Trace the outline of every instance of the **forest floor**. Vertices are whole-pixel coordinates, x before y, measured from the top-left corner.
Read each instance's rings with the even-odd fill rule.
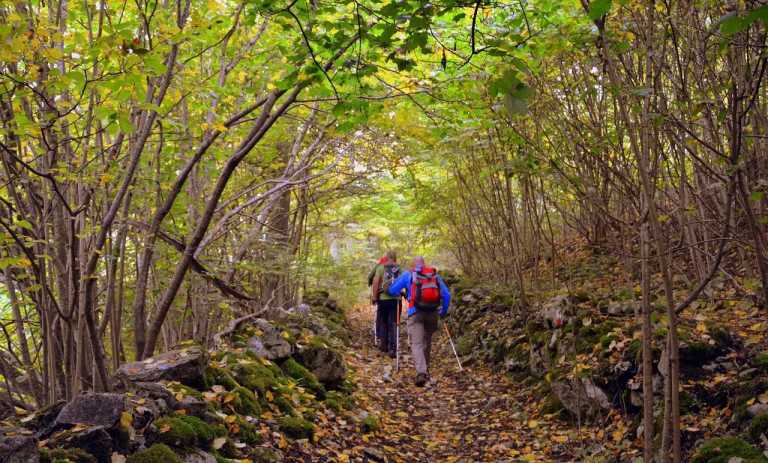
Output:
[[[348,315],[353,337],[351,348],[346,355],[358,386],[356,396],[359,408],[378,418],[378,430],[362,435],[353,432],[351,423],[337,419],[336,426],[323,426],[318,432],[319,445],[314,450],[329,451],[342,461],[436,462],[551,462],[583,461],[576,453],[578,437],[575,427],[539,413],[537,404],[538,398],[502,373],[494,372],[478,365],[459,370],[445,333],[441,328],[433,340],[432,382],[425,389],[413,385],[414,373],[404,326],[401,330],[401,367],[399,372],[394,372],[394,361],[373,347],[371,328],[373,315],[370,307],[358,307]],[[345,433],[343,449],[323,449],[323,441],[339,441],[324,433]],[[585,436],[598,431],[582,428],[578,435]],[[346,434],[344,426],[351,427]]]

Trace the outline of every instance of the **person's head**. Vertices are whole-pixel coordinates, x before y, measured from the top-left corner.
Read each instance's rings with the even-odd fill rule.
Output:
[[[395,251],[393,250],[388,250],[385,255],[385,256],[389,261],[393,262],[397,262],[397,255]]]
[[[417,256],[413,258],[413,268],[417,270],[418,270],[422,269],[425,265],[425,260],[423,256]]]

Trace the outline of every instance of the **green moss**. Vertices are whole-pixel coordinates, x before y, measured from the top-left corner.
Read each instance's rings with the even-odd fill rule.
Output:
[[[158,441],[171,446],[185,448],[194,446],[197,441],[197,435],[194,428],[189,424],[178,417],[164,417],[157,420],[155,424],[159,432],[158,437]]]
[[[238,386],[231,391],[235,395],[235,399],[232,403],[234,408],[237,413],[245,415],[258,416],[261,414],[261,407],[255,394],[251,391],[241,386]]]
[[[175,393],[181,393],[187,396],[194,397],[202,400],[203,396],[201,392],[193,388],[187,386],[180,383],[175,382],[167,383],[167,389]]]
[[[255,425],[244,420],[238,420],[237,423],[238,432],[237,433],[238,439],[245,443],[249,445],[257,445],[263,443],[263,438]]]
[[[278,423],[279,429],[288,436],[296,439],[305,438],[310,439],[314,436],[315,426],[310,422],[302,418],[296,417],[282,417],[277,419]]]
[[[688,414],[693,412],[696,406],[695,396],[684,390],[679,392],[680,413],[684,414]]]
[[[226,436],[226,429],[220,425],[211,425],[196,416],[179,415],[165,417],[158,419],[155,424],[159,431],[159,436],[158,440],[162,443],[173,446],[183,448],[197,446],[205,447],[217,437]]]
[[[456,347],[458,354],[463,356],[471,353],[476,343],[476,336],[471,331],[460,336],[456,341]]]
[[[748,433],[753,442],[760,443],[762,434],[768,435],[768,413],[763,413],[753,418],[748,429]]]
[[[181,463],[181,459],[167,446],[163,444],[155,444],[150,447],[127,457],[126,463]]]
[[[759,354],[755,357],[754,362],[755,366],[764,370],[768,370],[768,352],[764,352]]]
[[[718,348],[704,341],[699,341],[691,340],[680,346],[680,359],[683,364],[700,365],[718,356]]]
[[[560,416],[565,410],[565,409],[562,403],[555,394],[550,393],[545,398],[541,407],[541,414]]]
[[[210,388],[215,385],[219,385],[230,390],[240,386],[230,373],[221,368],[212,366],[208,366],[205,371],[204,376],[204,380],[206,387]]]
[[[40,463],[96,463],[97,459],[89,453],[84,450],[77,448],[64,448],[48,449],[42,448],[40,451]]]
[[[709,333],[710,337],[713,339],[717,346],[724,347],[729,346],[733,344],[733,338],[730,332],[727,328],[718,325],[716,326],[711,324],[707,326]]]
[[[768,463],[768,459],[763,456],[761,451],[739,438],[733,437],[723,437],[709,440],[700,445],[691,459],[691,463],[728,463],[731,458],[736,457],[743,459],[743,463]]]
[[[278,381],[275,372],[270,368],[258,362],[239,363],[235,368],[235,374],[239,383],[243,386],[249,389],[258,391],[263,394]]]
[[[361,426],[362,433],[374,433],[380,429],[380,421],[377,415],[370,414],[362,420]]]
[[[340,413],[343,409],[343,408],[340,403],[336,399],[330,398],[326,398],[325,403],[327,407],[331,410],[336,413]]]
[[[354,400],[352,396],[341,391],[329,391],[326,396],[326,405],[333,410],[337,412],[341,411],[343,409],[350,409],[354,407]],[[329,402],[332,402],[339,407],[339,410],[334,409]]]
[[[315,375],[292,358],[290,358],[283,363],[282,367],[287,375],[297,380],[305,387],[313,391],[321,398],[325,398],[325,389],[321,383],[318,380]]]
[[[633,339],[627,347],[627,352],[631,359],[632,358],[638,360],[641,358],[642,352],[642,341],[639,339]]]
[[[290,400],[289,400],[284,396],[280,395],[275,397],[273,402],[283,414],[289,415],[293,415],[295,412],[293,405]]]

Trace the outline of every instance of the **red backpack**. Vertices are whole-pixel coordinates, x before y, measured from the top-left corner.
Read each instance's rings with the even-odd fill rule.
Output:
[[[412,270],[412,284],[411,288],[412,302],[412,306],[419,310],[434,311],[440,306],[441,301],[441,297],[437,273],[436,269],[428,267],[423,267],[420,271]]]

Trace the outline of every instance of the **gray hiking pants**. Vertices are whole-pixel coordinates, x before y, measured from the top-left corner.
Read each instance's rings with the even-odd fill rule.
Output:
[[[417,373],[428,374],[430,360],[432,336],[437,331],[439,315],[436,311],[432,312],[418,311],[407,319],[407,326],[415,368]]]

